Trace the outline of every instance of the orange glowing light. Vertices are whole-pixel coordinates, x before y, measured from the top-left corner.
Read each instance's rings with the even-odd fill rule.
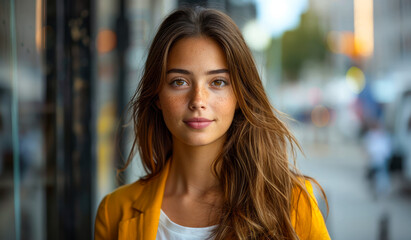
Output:
[[[36,1],[36,5],[35,12],[36,10],[35,17],[35,44],[37,51],[39,51],[44,48],[45,42],[44,43],[45,35],[45,30],[43,26],[43,13],[44,15],[43,8],[43,2],[42,0],[38,0]]]
[[[354,43],[354,34],[350,32],[343,32],[341,35],[341,52],[351,57],[356,57],[357,55],[357,54]]]
[[[354,44],[356,49],[361,56],[365,57],[372,56],[374,49],[374,31],[373,8],[373,0],[354,0],[354,28],[355,40]]]
[[[356,33],[343,31],[344,32],[337,32],[333,31],[328,33],[327,37],[327,41],[328,47],[332,53],[343,54],[352,58],[366,57],[372,54],[373,43],[369,40],[367,41]]]
[[[97,40],[97,49],[100,54],[107,53],[111,51],[116,47],[117,43],[117,37],[115,33],[111,30],[102,30],[98,33]]]

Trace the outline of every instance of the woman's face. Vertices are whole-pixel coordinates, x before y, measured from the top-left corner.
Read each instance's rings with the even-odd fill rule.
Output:
[[[225,135],[233,120],[234,114],[236,109],[237,101],[232,88],[225,55],[218,43],[210,38],[204,37],[191,37],[189,38],[184,38],[176,42],[170,51],[167,61],[166,78],[162,85],[157,106],[161,109],[165,123],[172,135],[174,144],[178,142],[190,146],[203,146],[216,143],[219,145],[224,143],[225,139]]]

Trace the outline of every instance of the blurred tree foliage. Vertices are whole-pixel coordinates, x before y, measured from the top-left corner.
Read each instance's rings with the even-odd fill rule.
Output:
[[[296,29],[284,33],[281,40],[281,61],[283,77],[284,80],[297,81],[300,73],[305,62],[310,61],[323,62],[327,53],[325,39],[323,34],[321,31],[316,14],[312,11],[308,11],[301,15],[300,24]],[[273,61],[274,62],[278,63],[273,55],[273,49],[268,49],[267,53],[267,63],[272,66]],[[273,43],[278,42],[280,39],[273,39]],[[271,44],[270,48],[275,48],[275,44]]]

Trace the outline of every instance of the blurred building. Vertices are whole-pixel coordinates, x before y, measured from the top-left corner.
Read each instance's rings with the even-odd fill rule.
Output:
[[[353,100],[358,99],[360,109],[358,118],[363,127],[358,129],[359,132],[370,121],[376,120],[382,121],[385,127],[391,132],[394,142],[394,151],[403,156],[404,162],[404,174],[411,180],[411,164],[410,141],[411,137],[410,124],[411,115],[410,111],[411,73],[411,13],[411,0],[395,0],[391,1],[377,0],[356,0],[350,1],[338,0],[334,1],[310,0],[311,9],[316,12],[325,35],[330,52],[331,50],[329,65],[333,71],[331,82],[350,81],[351,89],[355,92]],[[353,66],[358,74],[350,75]],[[340,91],[345,91],[340,85]],[[334,94],[335,99],[339,94]]]

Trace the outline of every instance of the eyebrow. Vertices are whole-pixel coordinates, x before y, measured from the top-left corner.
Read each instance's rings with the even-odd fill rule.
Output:
[[[177,73],[189,75],[193,75],[193,73],[187,70],[183,69],[180,69],[174,68],[169,70],[165,73],[168,74],[173,73]],[[229,73],[228,69],[217,69],[215,70],[211,70],[206,72],[206,75],[210,75],[224,73]]]

